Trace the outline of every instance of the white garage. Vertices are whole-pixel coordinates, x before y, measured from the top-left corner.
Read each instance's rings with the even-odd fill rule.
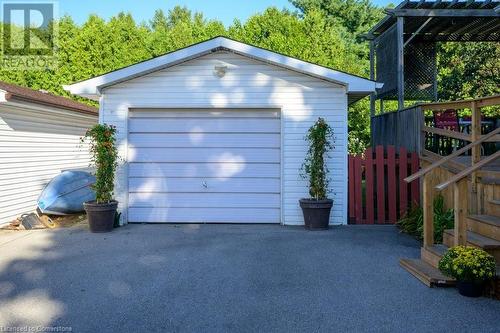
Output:
[[[331,172],[330,195],[334,201],[330,224],[347,224],[347,105],[370,94],[380,85],[370,80],[316,65],[222,37],[218,37],[159,57],[65,87],[71,93],[100,101],[100,122],[115,125],[123,164],[117,172],[115,194],[125,223],[277,223],[300,226],[303,222],[298,200],[308,194],[307,182],[301,178],[299,171],[307,149],[304,137],[308,129],[319,117],[323,117],[334,129],[334,149],[327,162]]]

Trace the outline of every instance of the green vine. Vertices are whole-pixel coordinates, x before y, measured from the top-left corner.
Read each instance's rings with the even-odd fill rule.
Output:
[[[323,118],[319,118],[309,130],[305,138],[309,144],[309,148],[304,162],[301,169],[301,176],[305,179],[309,178],[309,193],[311,197],[317,200],[321,200],[327,198],[329,180],[328,175],[329,171],[326,164],[327,153],[333,149],[331,142],[333,131]]]
[[[116,132],[116,127],[111,125],[103,124],[98,124],[86,131],[85,136],[81,138],[82,143],[89,139],[89,143],[92,163],[96,168],[96,174],[95,172],[96,182],[92,187],[96,193],[96,203],[107,203],[113,200],[114,180],[115,172],[117,167],[118,153],[116,145],[116,140],[115,136]]]

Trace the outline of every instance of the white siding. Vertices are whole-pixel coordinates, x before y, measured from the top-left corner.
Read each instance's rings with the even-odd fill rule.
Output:
[[[63,170],[89,167],[88,149],[80,144],[79,139],[86,129],[97,122],[97,116],[83,115],[68,111],[39,106],[40,109],[22,108],[5,104],[0,104],[0,224],[8,222],[23,213],[29,212],[36,208],[36,201],[43,187],[55,176]]]
[[[331,173],[331,197],[335,200],[331,216],[331,224],[347,223],[347,96],[345,87],[295,72],[267,64],[228,52],[217,52],[165,69],[106,88],[101,99],[102,121],[117,126],[121,156],[127,161],[127,150],[128,114],[130,108],[281,108],[282,146],[282,220],[284,224],[295,225],[303,224],[302,213],[298,204],[298,199],[308,196],[307,182],[301,179],[299,173],[307,148],[304,136],[311,125],[321,116],[334,128],[334,151],[330,154],[329,165]],[[126,164],[120,168],[117,176],[116,197],[126,218],[126,204],[128,199],[127,168]],[[227,65],[227,73],[222,79],[213,74],[214,65]]]

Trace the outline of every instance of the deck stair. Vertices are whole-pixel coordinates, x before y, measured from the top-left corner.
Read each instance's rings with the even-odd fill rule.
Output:
[[[443,236],[443,244],[426,245],[421,248],[421,259],[401,259],[400,264],[403,267],[425,284],[430,287],[435,286],[449,286],[455,283],[454,279],[445,276],[438,270],[438,263],[449,247],[455,246],[455,229],[449,229],[444,231]],[[466,245],[480,248],[494,256],[497,263],[497,275],[500,274],[500,214],[496,215],[482,214],[470,214],[465,217],[466,223]],[[500,206],[500,200],[489,200],[490,204]],[[490,209],[490,211],[497,212]]]
[[[440,273],[438,267],[439,261],[449,248],[458,245],[465,245],[480,248],[493,255],[497,263],[497,277],[492,283],[492,289],[497,291],[496,297],[500,297],[500,151],[493,152],[490,156],[481,156],[482,145],[489,142],[500,142],[500,127],[484,135],[481,129],[481,107],[500,105],[500,95],[489,98],[454,102],[427,104],[421,106],[421,111],[439,111],[453,107],[457,109],[469,108],[472,112],[471,123],[471,136],[449,130],[430,128],[423,125],[422,132],[439,135],[470,142],[445,157],[420,148],[419,154],[424,167],[404,180],[409,183],[421,178],[423,198],[423,242],[420,259],[401,259],[400,264],[421,281],[430,287],[435,286],[450,285],[456,282]],[[439,193],[446,197],[454,212],[454,228],[443,231],[443,244],[434,244],[434,216],[433,201]]]

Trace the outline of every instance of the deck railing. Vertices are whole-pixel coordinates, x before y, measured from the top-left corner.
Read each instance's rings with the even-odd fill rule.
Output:
[[[427,127],[421,123],[422,138],[427,133],[432,133],[469,142],[471,143],[447,156],[441,157],[429,166],[406,178],[405,181],[410,182],[424,176],[423,186],[424,238],[424,247],[434,245],[434,237],[433,222],[434,218],[433,201],[437,191],[441,191],[453,184],[453,200],[455,220],[454,245],[465,245],[467,241],[466,215],[470,206],[473,213],[477,212],[479,199],[477,191],[478,173],[482,167],[500,157],[500,150],[481,160],[481,144],[487,142],[500,142],[500,127],[485,135],[481,134],[481,108],[500,105],[500,95],[489,97],[464,101],[425,104],[419,105],[419,112],[422,113],[428,110],[437,111],[449,109],[459,109],[470,108],[472,113],[471,122],[471,133],[467,134],[449,130]],[[434,181],[431,177],[431,171],[470,150],[471,152],[471,166],[466,168],[447,180],[435,186]],[[420,154],[426,154],[425,149],[420,145]],[[470,189],[468,181],[469,175],[471,184]],[[475,201],[470,203],[469,198]]]
[[[474,142],[481,134],[481,109],[490,106],[500,106],[500,95],[481,98],[468,100],[444,102],[420,104],[408,108],[393,112],[384,113],[371,118],[371,147],[381,145],[385,147],[390,146],[394,146],[398,149],[403,146],[410,152],[415,152],[422,154],[426,148],[426,138],[444,137],[453,140],[459,140],[465,142]],[[433,127],[426,122],[425,111],[441,111],[449,109],[459,110],[464,109],[470,109],[472,114],[470,134],[466,133]],[[473,157],[477,160],[477,154],[481,152],[481,147],[477,147],[472,151]],[[486,142],[499,142],[499,137],[491,137]]]

